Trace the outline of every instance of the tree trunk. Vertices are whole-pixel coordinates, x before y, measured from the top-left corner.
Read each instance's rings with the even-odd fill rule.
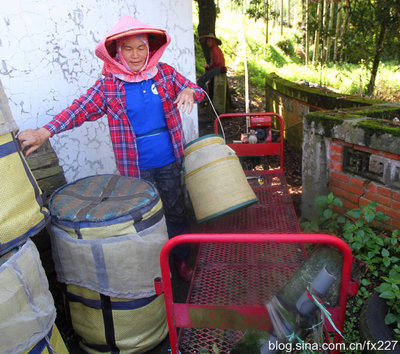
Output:
[[[328,0],[324,0],[323,7],[323,14],[322,31],[323,53],[322,51],[321,60],[324,64],[325,62],[327,49],[326,45],[328,38],[329,15],[329,5]]]
[[[333,60],[334,62],[338,61],[338,49],[340,33],[340,28],[342,20],[342,11],[340,7],[339,11],[336,11],[336,24],[334,40],[333,47]],[[337,7],[336,2],[334,2],[336,7]]]
[[[290,29],[291,25],[291,1],[289,0],[287,0],[287,25]]]
[[[305,0],[305,32],[306,30],[305,37],[305,65],[307,66],[309,62],[309,40],[310,42],[309,35],[309,0]]]
[[[211,33],[215,34],[216,16],[216,8],[214,0],[195,0],[198,2],[199,12],[199,23],[197,31],[199,36],[205,35]],[[210,56],[209,49],[206,44],[202,44],[202,48],[206,62],[209,64],[210,62]]]
[[[331,60],[331,50],[333,33],[334,19],[335,10],[336,8],[336,2],[331,0],[330,7],[330,11],[329,20],[327,41],[326,48],[326,60],[325,60],[328,64]]]
[[[281,0],[280,3],[280,33],[282,37],[283,33],[283,22],[284,16],[284,12],[283,8],[284,10],[283,1],[285,0]]]
[[[375,87],[375,82],[378,70],[379,65],[383,50],[384,46],[384,41],[386,29],[386,25],[382,22],[379,35],[377,39],[376,48],[371,74],[370,81],[367,88],[367,93],[370,97],[372,95]]]
[[[340,41],[340,45],[342,46],[344,41],[344,39],[347,29],[349,17],[349,9],[348,5],[345,0],[342,7],[343,15],[343,25],[341,26]],[[338,59],[339,61],[343,61],[343,52],[341,48],[341,47],[339,47],[338,54]]]
[[[318,1],[318,10],[317,10],[319,22],[319,27],[317,28],[315,32],[314,43],[313,64],[314,65],[316,65],[319,60],[320,56],[320,39],[321,31],[322,19],[323,11],[322,0]]]
[[[265,42],[267,45],[269,41],[269,4],[268,0],[265,0],[264,4],[265,6],[265,25],[266,25],[265,29],[266,33]]]

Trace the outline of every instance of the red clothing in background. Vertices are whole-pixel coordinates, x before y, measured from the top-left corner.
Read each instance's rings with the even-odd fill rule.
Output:
[[[210,48],[210,64],[208,67],[208,69],[219,68],[224,68],[225,66],[225,61],[224,56],[221,50],[218,45],[214,45],[214,46]]]

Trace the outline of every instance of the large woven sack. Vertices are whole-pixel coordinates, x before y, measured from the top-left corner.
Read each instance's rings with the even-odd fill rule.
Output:
[[[0,135],[8,134],[9,133],[18,131],[18,127],[12,116],[12,114],[8,103],[8,99],[4,91],[1,80],[0,83]]]
[[[43,205],[40,189],[26,162],[25,158],[20,151],[18,143],[13,133],[8,133],[0,136],[0,169],[1,173],[0,196],[0,256],[26,241],[27,238],[36,234],[45,226],[48,221],[49,214],[47,209]]]
[[[156,346],[168,333],[163,297],[155,295],[154,278],[161,276],[159,257],[161,249],[168,240],[167,230],[160,197],[152,184],[136,178],[113,175],[100,175],[83,178],[59,189],[49,199],[49,208],[52,215],[52,222],[50,228],[53,255],[58,281],[67,284],[66,299],[70,310],[72,325],[76,333],[82,338],[80,345],[90,352],[112,352],[117,351],[129,353],[142,352]]]
[[[22,353],[31,349],[44,340],[47,345],[50,341],[49,336],[52,332],[56,315],[56,311],[53,299],[48,287],[48,281],[40,260],[40,256],[32,240],[28,240],[19,250],[15,249],[0,258],[0,346],[0,353]],[[62,345],[58,346],[62,349]]]
[[[165,308],[164,296],[154,295],[148,298],[134,299],[127,299],[113,298],[90,290],[86,288],[73,285],[67,285],[66,298],[70,308],[71,319],[74,329],[78,336],[82,338],[80,345],[86,352],[93,353],[115,352],[126,353],[143,353],[155,347],[166,337],[168,330]]]
[[[61,335],[55,323],[48,334],[37,343],[30,348],[23,353],[26,354],[70,354]]]
[[[250,205],[257,202],[257,197],[248,182],[239,160],[235,153],[224,141],[222,137],[214,134],[210,134],[194,140],[185,146],[184,155],[184,174],[186,186],[193,208],[197,221],[202,222],[210,220],[220,216]]]

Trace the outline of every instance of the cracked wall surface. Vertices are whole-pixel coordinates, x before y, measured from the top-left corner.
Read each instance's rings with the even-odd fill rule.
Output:
[[[0,76],[13,117],[20,130],[41,127],[53,118],[52,117],[71,104],[73,100],[83,94],[100,76],[102,61],[95,56],[94,51],[96,45],[118,21],[120,17],[127,14],[153,26],[166,29],[173,40],[160,60],[173,66],[186,77],[195,82],[195,73],[192,12],[192,1],[182,0],[133,0],[129,1],[117,0],[71,0],[67,1],[33,0],[14,0],[0,7]],[[51,138],[51,143],[58,156],[68,182],[90,175],[106,173],[117,173],[109,136],[107,119],[104,117],[95,122],[88,122],[79,127]],[[197,106],[190,115],[182,114],[186,138],[189,142],[198,136]]]

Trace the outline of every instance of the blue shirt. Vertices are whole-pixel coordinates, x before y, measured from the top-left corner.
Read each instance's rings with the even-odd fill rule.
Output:
[[[135,83],[124,82],[126,104],[127,108],[128,118],[135,133],[138,151],[139,165],[140,169],[158,168],[175,161],[175,157],[172,144],[164,114],[161,100],[156,88],[154,81],[151,79]]]

